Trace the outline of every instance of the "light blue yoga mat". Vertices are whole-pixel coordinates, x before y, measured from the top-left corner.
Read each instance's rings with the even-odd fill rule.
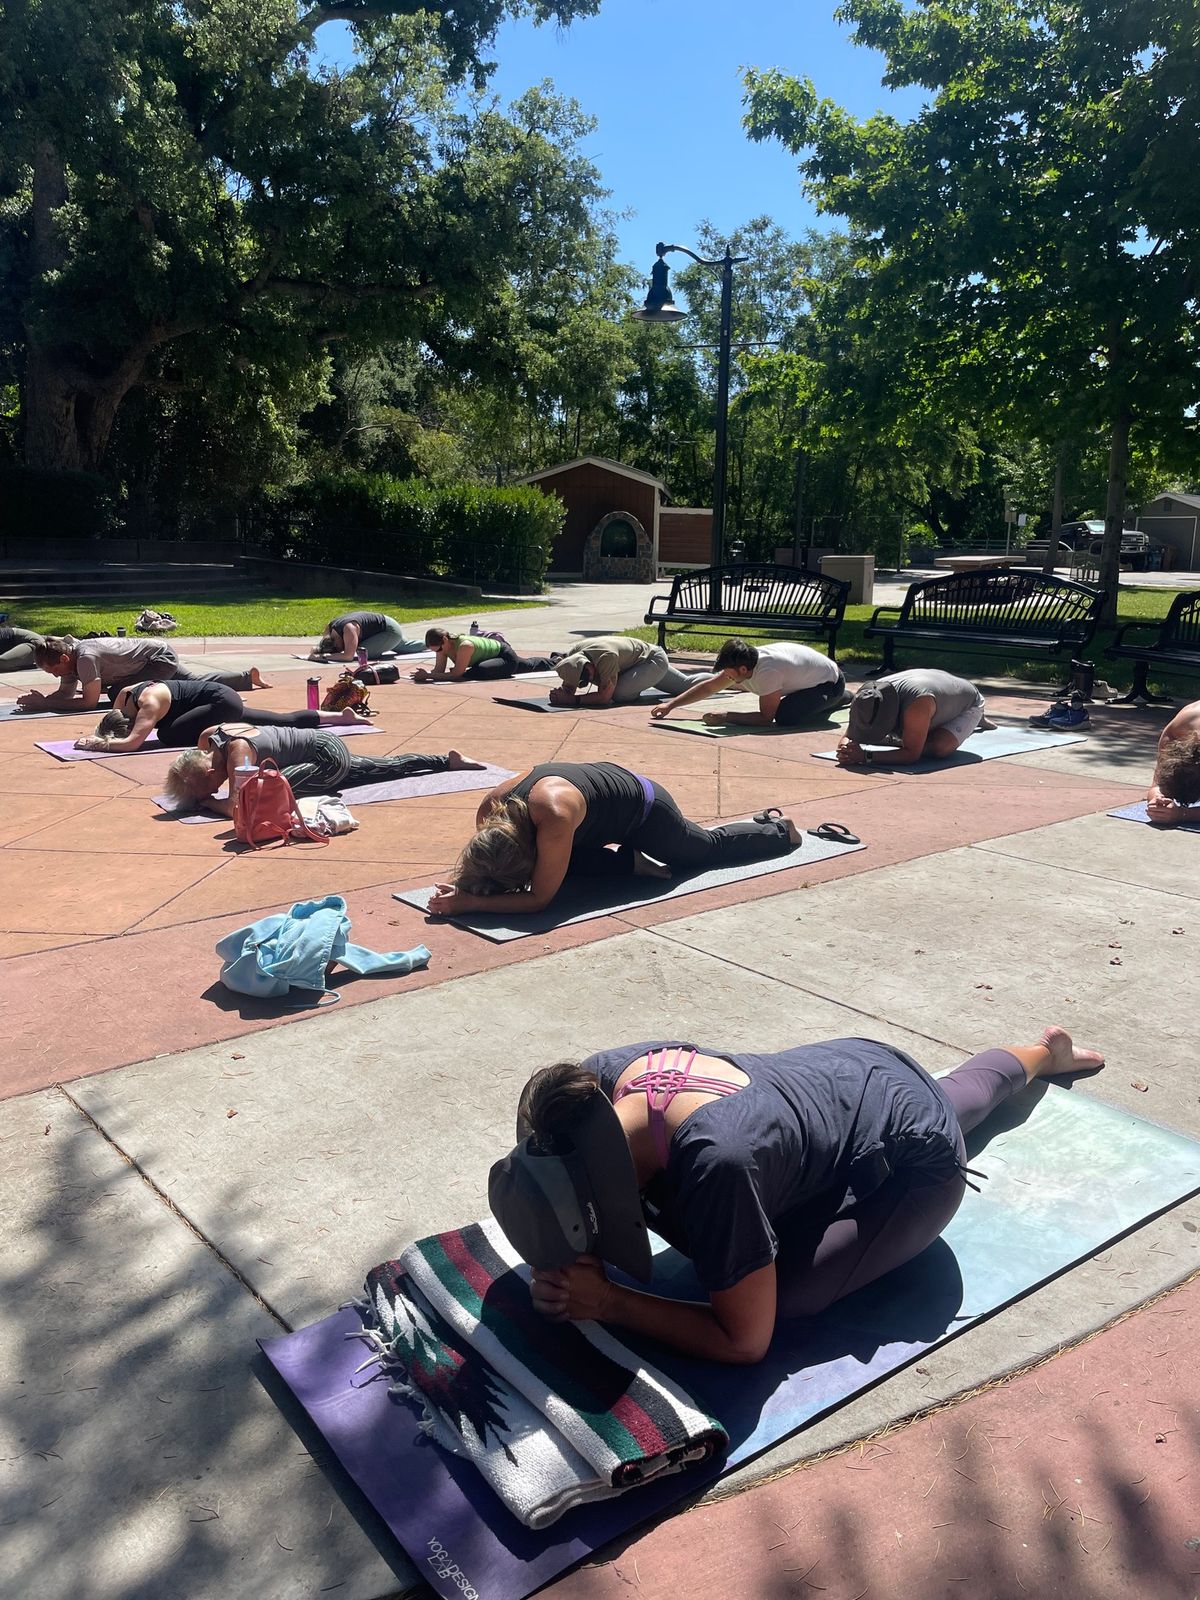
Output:
[[[475,933],[493,942],[506,942],[712,888],[781,871],[814,865],[831,857],[864,849],[863,843],[848,844],[819,840],[806,833],[802,845],[785,855],[668,880],[650,877],[568,878],[550,906],[543,911],[520,916],[476,913],[449,918],[453,925]],[[426,913],[435,889],[430,887],[393,894],[393,898]]]
[[[1086,742],[1086,735],[1015,727],[997,727],[970,735],[950,757],[924,759],[915,763],[889,769],[909,773],[917,773],[1058,747]],[[884,752],[896,749],[895,745],[865,745],[867,752]],[[836,761],[836,751],[813,752],[817,759]]]
[[[765,736],[769,737],[817,731],[834,726],[846,726],[849,717],[848,702],[843,706],[815,713],[810,720],[799,724],[782,726],[773,722],[767,725],[733,724],[709,725],[700,718],[667,718],[655,721],[652,725],[658,729],[714,738]]]
[[[1185,808],[1188,815],[1176,822],[1164,825],[1152,823],[1148,815],[1147,803],[1143,800],[1106,812],[1108,816],[1137,822],[1166,829],[1170,831],[1200,831],[1200,805],[1195,805]]]
[[[386,1382],[358,1369],[364,1352],[348,1335],[361,1323],[349,1309],[262,1347],[342,1463],[438,1594],[460,1600],[459,1573],[487,1600],[520,1600],[571,1566],[809,1423],[1112,1243],[1115,1239],[1200,1190],[1200,1143],[1070,1089],[1050,1085],[1015,1098],[968,1141],[970,1166],[983,1174],[942,1237],[915,1260],[813,1318],[781,1325],[764,1361],[748,1368],[677,1359],[657,1346],[646,1353],[726,1425],[732,1443],[727,1459],[633,1490],[618,1499],[575,1510],[538,1534],[518,1524],[474,1470],[430,1445],[411,1406],[388,1395]],[[657,1256],[654,1291],[685,1298],[696,1291],[689,1264],[672,1251]],[[1030,1352],[1013,1350],[1014,1367]]]

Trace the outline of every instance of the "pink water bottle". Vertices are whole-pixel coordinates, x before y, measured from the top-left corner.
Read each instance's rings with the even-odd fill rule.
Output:
[[[360,645],[357,650],[357,664],[360,669],[366,668],[368,664],[368,654],[366,648]]]
[[[314,676],[307,679],[307,708],[314,711],[319,709],[319,700],[320,680]]]

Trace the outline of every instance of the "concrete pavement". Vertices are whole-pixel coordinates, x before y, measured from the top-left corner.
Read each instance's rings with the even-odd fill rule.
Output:
[[[0,725],[1,867],[10,1045],[0,1117],[0,1568],[30,1600],[343,1594],[375,1600],[404,1591],[411,1570],[285,1424],[258,1381],[254,1336],[319,1317],[356,1291],[364,1269],[418,1235],[480,1212],[486,1167],[509,1139],[517,1089],[538,1062],[662,1030],[742,1048],[862,1031],[896,1041],[938,1071],[978,1046],[1022,1037],[1057,1019],[1109,1053],[1107,1071],[1074,1088],[1200,1136],[1190,1048],[1200,898],[1192,838],[1105,818],[1144,781],[1161,714],[1100,713],[1089,744],[925,776],[838,772],[810,759],[829,734],[705,741],[650,728],[642,710],[545,718],[497,707],[475,690],[380,690],[390,749],[453,742],[510,763],[619,754],[661,776],[697,816],[729,816],[780,799],[803,826],[835,815],[862,833],[869,849],[838,861],[499,948],[431,923],[391,900],[391,888],[445,872],[470,824],[470,795],[376,807],[317,860],[297,850],[248,859],[228,852],[222,830],[154,823],[147,801],[160,776],[119,761],[61,766],[28,747],[49,725]],[[908,1428],[897,1424],[1091,1333],[1191,1272],[1200,1212],[1189,1201],[782,1445],[697,1507],[554,1586],[564,1595],[724,1593],[1005,1597],[1057,1587],[1084,1600],[1128,1592],[1139,1563],[1154,1598],[1194,1592],[1195,1385],[1186,1352],[1200,1322],[1197,1291],[1182,1290],[1030,1375]],[[431,970],[413,979],[347,983],[339,1007],[299,1019],[234,1005],[214,986],[213,942],[241,920],[326,886],[348,891],[356,938],[381,949],[427,940]],[[576,595],[554,613],[515,612],[505,629],[520,648],[630,625],[638,617]],[[815,1455],[883,1429],[887,1441],[812,1465]],[[293,700],[306,668],[290,663],[269,703]],[[1013,716],[1034,705],[1013,691],[996,704]]]

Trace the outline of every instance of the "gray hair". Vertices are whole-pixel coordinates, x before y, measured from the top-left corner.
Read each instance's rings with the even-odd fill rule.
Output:
[[[494,800],[477,832],[464,848],[454,872],[455,885],[462,893],[480,895],[522,891],[529,888],[537,858],[537,832],[524,799],[510,797],[506,800]]]
[[[208,797],[212,772],[211,758],[196,747],[184,751],[175,758],[167,772],[164,784],[164,793],[176,808]]]

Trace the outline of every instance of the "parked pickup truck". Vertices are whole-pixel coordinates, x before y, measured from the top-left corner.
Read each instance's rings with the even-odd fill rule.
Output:
[[[1063,524],[1059,531],[1059,554],[1065,561],[1073,552],[1086,551],[1098,558],[1102,550],[1105,523],[1102,519],[1086,519]],[[1122,529],[1119,561],[1135,570],[1144,570],[1148,563],[1150,545],[1149,536],[1140,530]],[[1030,542],[1025,549],[1026,563],[1040,563],[1044,556],[1046,544],[1044,539]]]

